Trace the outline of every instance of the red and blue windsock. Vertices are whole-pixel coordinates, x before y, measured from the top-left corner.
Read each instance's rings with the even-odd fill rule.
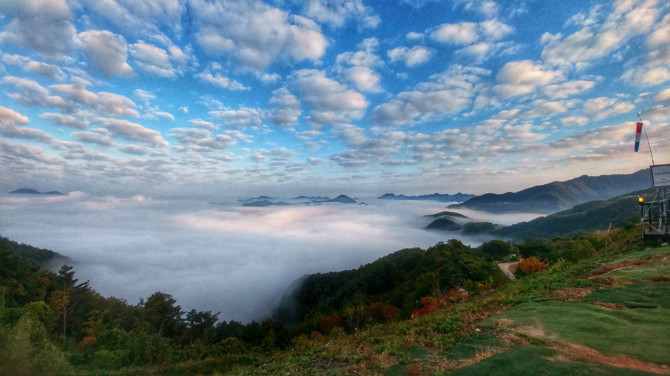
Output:
[[[636,125],[635,144],[634,148],[635,152],[638,152],[640,142],[641,134],[643,123],[641,122],[637,122]]]

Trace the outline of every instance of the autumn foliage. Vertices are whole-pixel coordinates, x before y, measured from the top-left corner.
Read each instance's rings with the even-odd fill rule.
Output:
[[[546,268],[547,264],[539,260],[537,257],[532,256],[527,258],[522,259],[519,264],[519,269],[523,275],[526,275],[541,271]]]
[[[449,290],[444,296],[440,297],[423,297],[421,300],[422,307],[414,309],[412,312],[412,317],[415,317],[423,315],[428,314],[437,310],[441,307],[449,303],[453,303],[458,302],[463,300],[467,300],[468,296],[468,292],[462,288],[458,287]]]

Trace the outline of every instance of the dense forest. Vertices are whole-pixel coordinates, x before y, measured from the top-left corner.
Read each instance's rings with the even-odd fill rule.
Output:
[[[581,236],[576,238],[545,240],[527,240],[515,244],[494,240],[473,248],[455,240],[437,244],[425,250],[414,248],[401,250],[354,270],[308,275],[298,280],[293,291],[287,295],[272,317],[262,321],[246,323],[227,321],[216,312],[183,309],[170,294],[159,291],[135,304],[113,297],[102,297],[89,283],[78,280],[72,267],[64,264],[56,271],[44,270],[43,265],[56,257],[56,253],[0,238],[0,373],[18,375],[87,373],[131,367],[160,366],[205,361],[221,369],[256,361],[258,355],[292,348],[304,338],[327,335],[336,328],[343,332],[350,333],[384,323],[405,320],[430,311],[440,306],[486,294],[509,282],[495,262],[513,260],[518,255],[532,261],[518,270],[519,274],[540,270],[551,262],[578,260],[605,246],[605,241],[598,237]]]

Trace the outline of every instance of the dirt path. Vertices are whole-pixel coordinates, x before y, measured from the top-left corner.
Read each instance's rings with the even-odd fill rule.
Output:
[[[602,364],[617,368],[622,368],[631,369],[664,375],[670,375],[670,366],[646,362],[633,358],[621,355],[611,355],[605,354],[588,347],[572,343],[561,343],[553,347],[562,355],[567,357],[568,359],[573,358],[583,359],[588,361]]]
[[[555,361],[570,361],[576,359],[580,359],[613,367],[618,368],[632,369],[652,373],[663,375],[670,375],[670,365],[666,365],[647,362],[634,358],[623,355],[617,355],[605,354],[586,346],[566,341],[553,336],[548,336],[542,327],[536,326],[524,326],[514,331],[521,345],[527,345],[528,338],[549,341],[548,347],[558,351],[558,355],[552,358]]]
[[[510,280],[515,281],[517,280],[511,269],[513,266],[514,270],[515,270],[518,265],[518,262],[510,262],[508,263],[499,263],[498,265],[500,268]]]

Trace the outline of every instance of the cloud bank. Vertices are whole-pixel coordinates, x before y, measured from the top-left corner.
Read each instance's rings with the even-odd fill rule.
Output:
[[[454,234],[422,230],[433,219],[423,216],[444,210],[444,204],[436,202],[403,202],[372,200],[370,205],[327,204],[318,206],[303,206],[248,208],[230,204],[214,204],[203,201],[154,199],[139,195],[130,197],[92,197],[79,191],[66,196],[38,197],[8,195],[0,198],[0,234],[13,240],[54,250],[70,258],[81,281],[89,280],[94,288],[103,295],[122,298],[133,304],[157,291],[172,294],[184,310],[192,309],[220,311],[222,320],[252,321],[265,318],[292,282],[306,274],[356,268],[397,250],[409,247],[427,247],[452,238]],[[467,243],[477,243],[476,239],[462,239]]]

